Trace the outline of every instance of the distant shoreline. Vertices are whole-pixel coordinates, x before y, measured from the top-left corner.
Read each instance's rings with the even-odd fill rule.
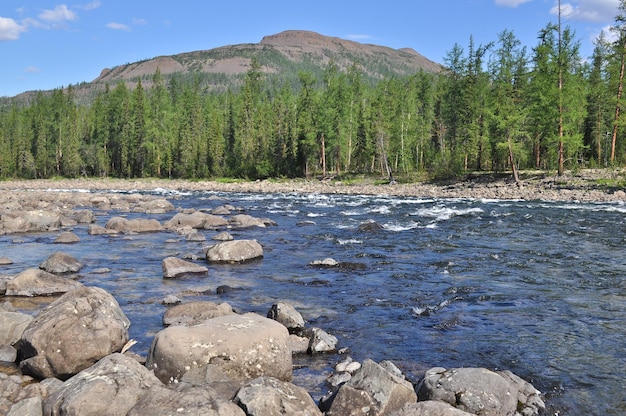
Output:
[[[619,186],[623,174],[619,171],[601,169],[567,173],[560,177],[552,176],[536,173],[522,175],[522,188],[517,186],[510,175],[475,175],[448,182],[421,182],[413,183],[379,184],[366,180],[347,183],[337,180],[322,181],[317,179],[264,180],[256,181],[239,181],[226,182],[207,180],[200,181],[157,179],[128,179],[92,178],[0,181],[0,190],[9,191],[63,190],[114,191],[150,191],[158,189],[188,191],[240,192],[263,193],[309,193],[382,195],[431,198],[460,198],[483,199],[599,202],[626,202],[625,187]]]

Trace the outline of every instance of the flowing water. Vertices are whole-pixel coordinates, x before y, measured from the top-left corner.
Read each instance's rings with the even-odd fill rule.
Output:
[[[278,226],[231,231],[235,238],[257,239],[264,248],[264,259],[240,265],[209,265],[209,275],[163,280],[160,261],[167,256],[201,255],[216,231],[202,230],[207,242],[188,242],[173,232],[119,236],[87,236],[86,226],[74,227],[82,242],[60,247],[51,243],[58,233],[0,236],[0,252],[16,262],[1,272],[12,273],[36,266],[55,250],[72,254],[86,265],[78,279],[84,284],[104,287],[114,295],[131,321],[131,337],[139,341],[133,350],[147,355],[153,335],[162,328],[163,298],[171,293],[185,300],[227,301],[239,312],[253,311],[265,315],[274,301],[288,301],[301,312],[308,326],[317,326],[338,337],[340,348],[347,347],[353,359],[393,360],[413,381],[428,367],[485,367],[497,370],[509,369],[545,393],[550,414],[626,414],[626,263],[625,259],[626,205],[615,203],[578,203],[451,199],[437,199],[309,194],[191,193],[165,193],[178,208],[211,209],[228,202],[253,216],[273,219]],[[293,380],[311,391],[315,398],[324,392],[323,379],[341,357],[333,355],[299,361]],[[308,263],[329,257],[352,265],[347,269],[315,269]],[[372,219],[385,228],[374,232],[358,231],[358,225]],[[217,285],[245,288],[216,296]],[[171,213],[148,216],[163,222],[175,215]],[[96,217],[101,226],[114,212]],[[103,266],[111,270],[107,273],[92,273]],[[142,214],[126,214],[131,218]]]

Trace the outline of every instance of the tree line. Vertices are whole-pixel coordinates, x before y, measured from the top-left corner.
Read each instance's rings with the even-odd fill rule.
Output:
[[[238,88],[213,93],[198,80],[181,83],[174,77],[164,78],[158,69],[151,77],[151,88],[145,90],[139,77],[131,89],[124,81],[104,88],[89,105],[78,105],[72,87],[39,93],[27,106],[15,103],[0,109],[0,178],[37,178],[87,176],[185,178],[241,177],[250,178],[321,176],[352,174],[381,174],[387,177],[410,178],[421,174],[432,177],[453,176],[475,171],[556,170],[623,165],[626,160],[626,141],[621,110],[626,48],[626,24],[623,3],[615,25],[615,41],[599,36],[591,59],[582,59],[573,30],[549,23],[539,32],[537,44],[528,49],[507,29],[492,43],[476,45],[471,37],[465,48],[456,43],[444,58],[445,70],[437,74],[420,71],[410,76],[389,77],[375,83],[365,82],[357,64],[344,69],[331,62],[320,77],[308,71],[298,72],[298,84],[268,82],[258,61],[254,57]]]

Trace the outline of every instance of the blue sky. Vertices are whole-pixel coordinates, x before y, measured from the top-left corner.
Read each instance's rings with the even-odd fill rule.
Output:
[[[264,36],[292,29],[310,30],[326,35],[397,48],[410,47],[432,60],[443,63],[445,55],[456,43],[465,48],[472,35],[476,45],[496,41],[499,33],[506,29],[511,30],[522,44],[531,48],[537,44],[537,33],[549,23],[557,21],[557,0],[444,0],[366,1],[318,0],[314,2],[237,0],[233,1],[189,0],[170,1],[112,0],[79,0],[70,3],[42,0],[2,0],[0,6],[0,96],[13,96],[25,91],[52,89],[95,79],[102,69],[153,57],[242,43],[258,43]],[[581,43],[583,57],[591,56],[594,38],[613,23],[619,0],[562,0],[563,24],[572,27]]]

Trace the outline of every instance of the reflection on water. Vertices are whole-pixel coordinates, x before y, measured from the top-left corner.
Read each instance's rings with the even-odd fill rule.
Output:
[[[78,277],[83,284],[100,286],[112,292],[131,321],[131,336],[139,341],[133,350],[146,355],[154,334],[162,328],[163,298],[171,293],[185,300],[227,301],[239,312],[253,311],[265,315],[274,301],[290,301],[302,314],[309,326],[318,326],[337,336],[355,359],[394,360],[412,379],[431,366],[474,366],[512,370],[547,394],[550,410],[570,414],[622,414],[626,406],[623,389],[626,378],[626,266],[623,254],[626,208],[621,204],[596,204],[432,199],[328,195],[191,193],[172,200],[177,207],[207,209],[229,202],[252,216],[272,218],[279,226],[264,229],[230,230],[235,238],[255,238],[264,246],[264,259],[241,265],[209,265],[209,275],[163,280],[160,260],[169,256],[202,255],[216,231],[202,230],[207,242],[189,242],[168,232],[125,236],[88,236],[86,226],[76,226],[73,231],[82,239],[78,245],[51,245],[56,233],[0,237],[0,250],[15,263],[0,270],[5,275],[38,266],[50,253],[61,249],[87,264]],[[337,357],[326,356],[299,361],[294,380],[314,394],[322,392],[321,383]],[[312,261],[329,257],[359,265],[351,269],[318,269],[308,266]],[[374,220],[384,228],[376,232],[358,232],[358,225],[367,220]],[[43,306],[15,299],[9,299],[18,309],[35,312]],[[221,284],[245,289],[217,295],[214,290]],[[98,224],[103,225],[114,212],[97,217]],[[175,213],[150,216],[164,222]]]

